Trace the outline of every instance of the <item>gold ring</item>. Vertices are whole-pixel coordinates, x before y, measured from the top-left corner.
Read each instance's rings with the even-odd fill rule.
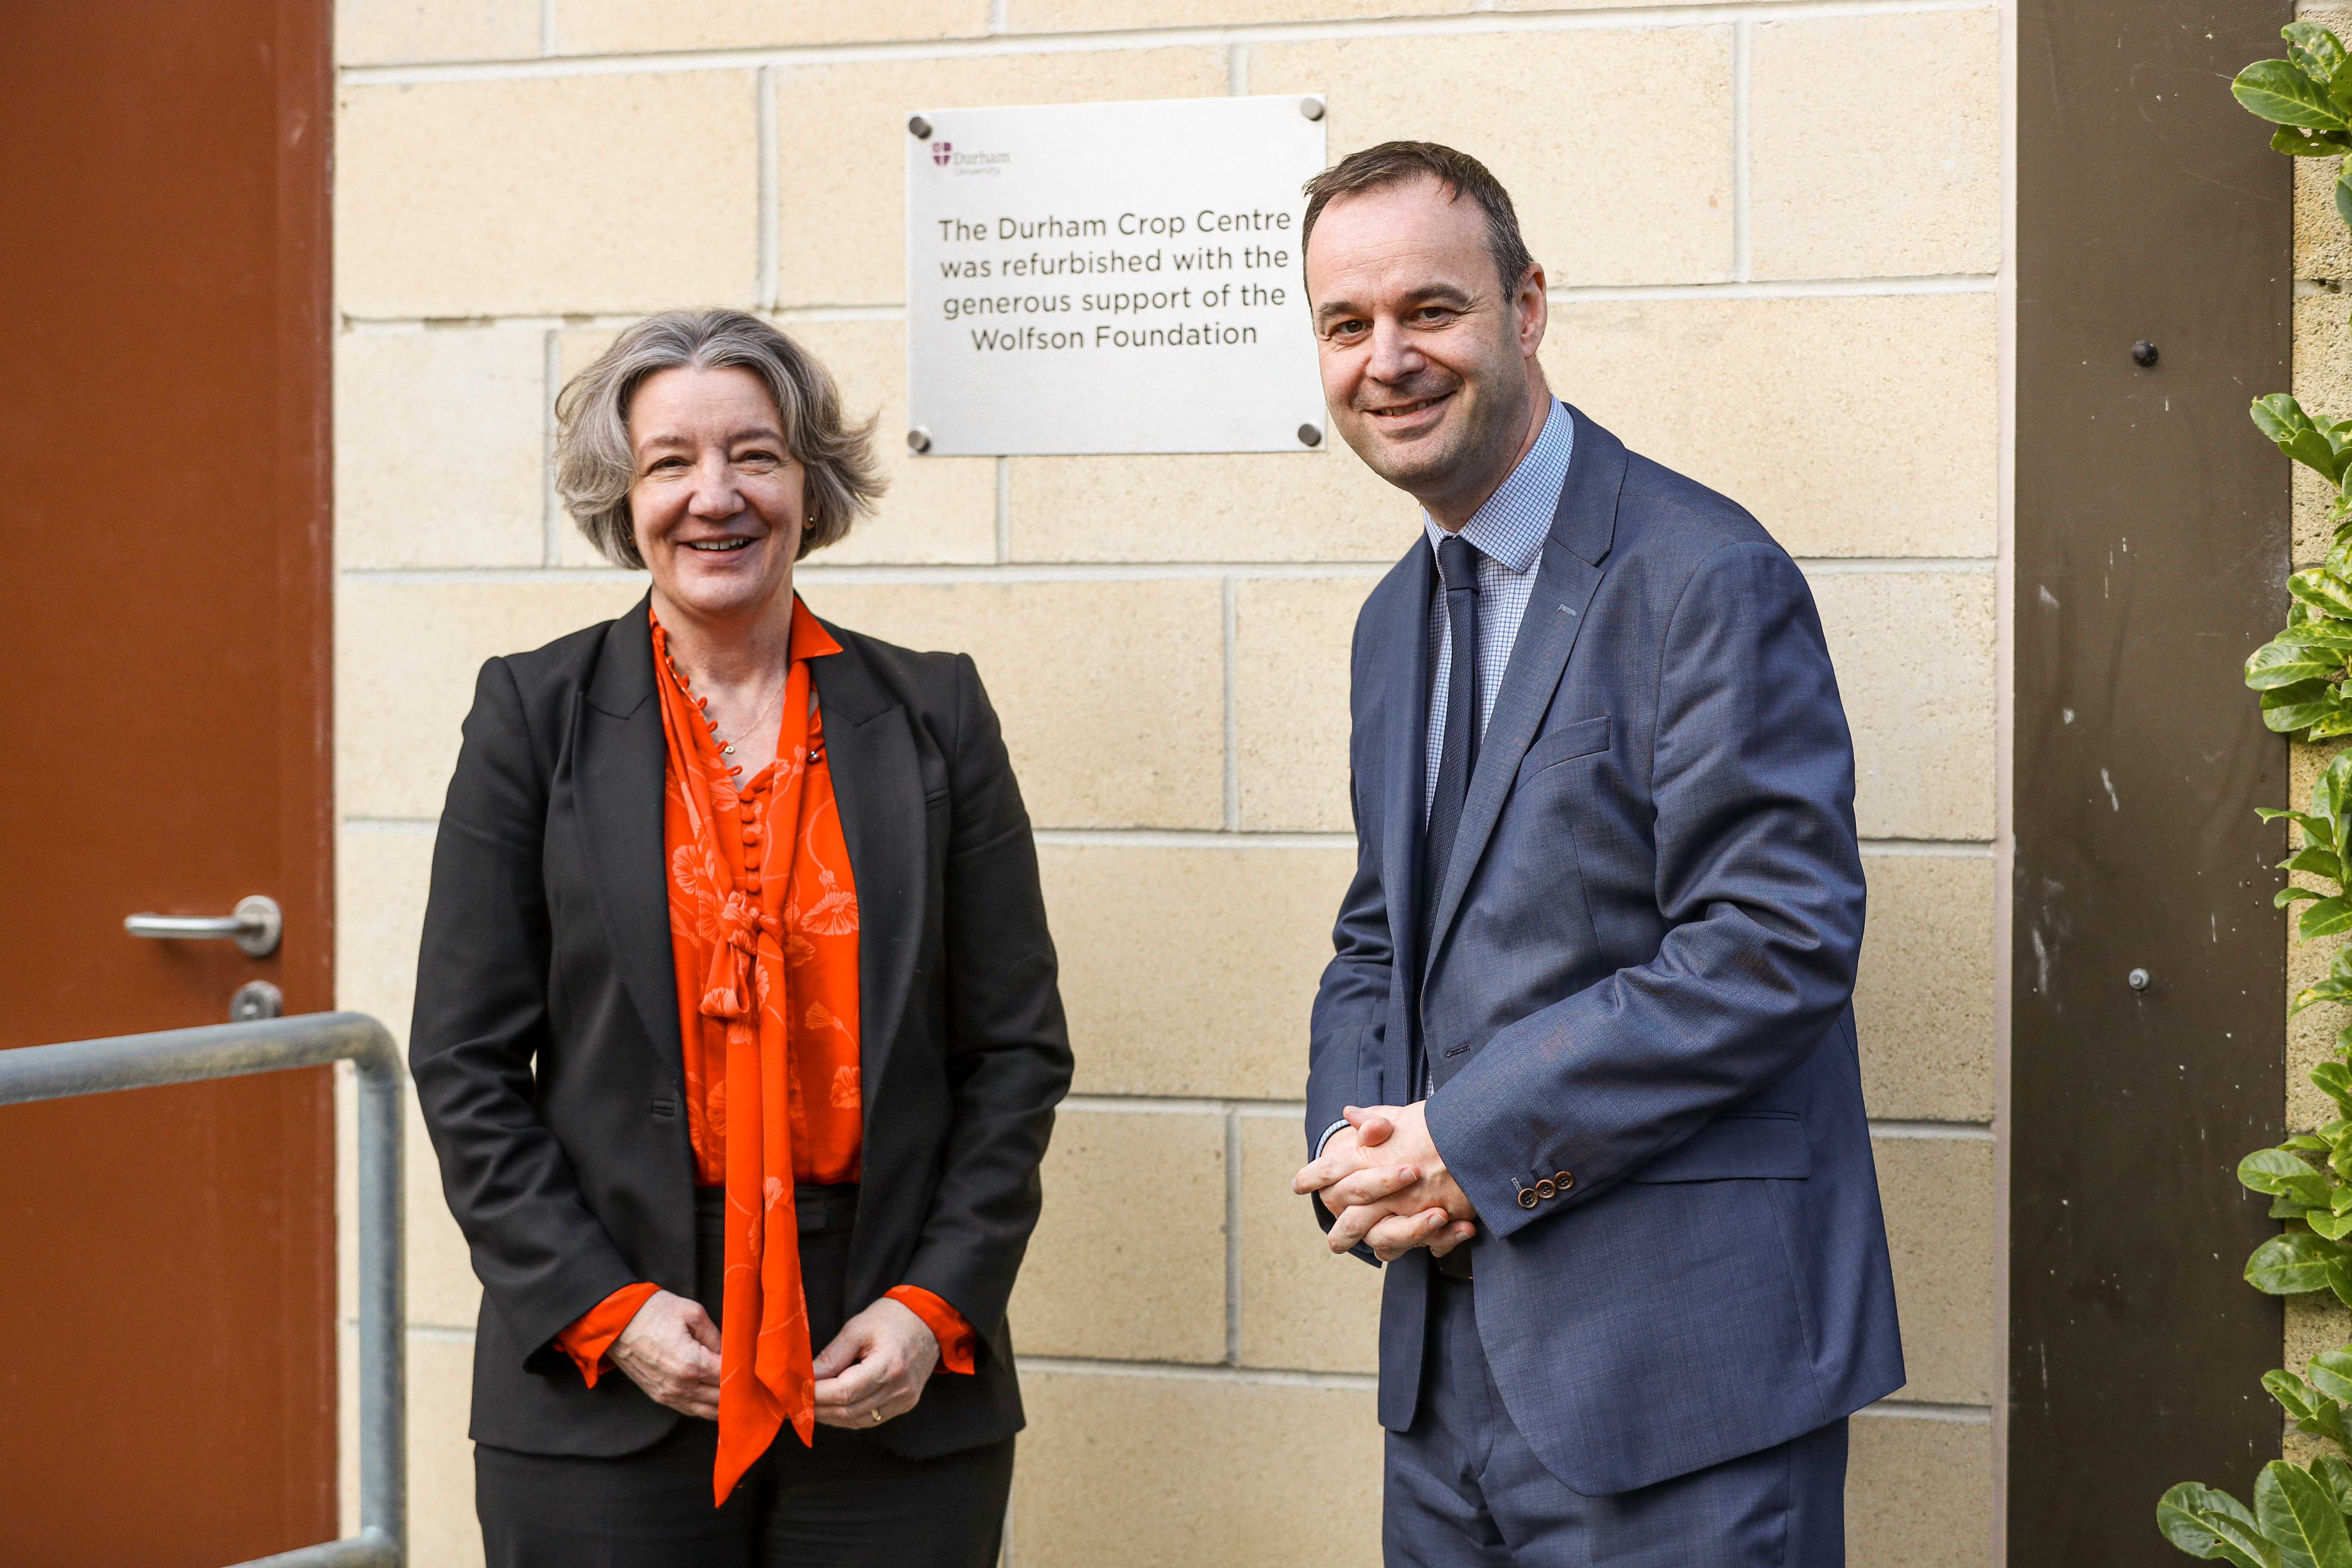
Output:
[[[878,1406],[872,1410],[871,1414],[874,1424],[881,1424],[884,1419],[883,1414]]]

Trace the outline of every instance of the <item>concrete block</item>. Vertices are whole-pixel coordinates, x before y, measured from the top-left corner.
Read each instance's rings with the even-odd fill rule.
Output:
[[[1758,22],[1753,26],[1749,85],[1750,275],[1759,279],[1990,274],[2000,266],[2002,218],[2000,12],[1990,6],[1969,10]],[[1917,112],[1904,116],[1902,134],[1889,136],[1882,110],[1850,84],[1899,70]]]
[[[346,87],[341,91],[334,215],[338,304],[345,315],[362,319],[645,312],[682,304],[751,304],[757,289],[757,121],[753,73],[740,69]]]
[[[1041,1174],[1045,1201],[1008,1311],[1017,1350],[1022,1354],[1137,1361],[1219,1363],[1226,1356],[1226,1118],[1214,1110],[1062,1110]],[[1130,1202],[1137,1171],[1150,1168],[1152,1215],[1146,1225]]]
[[[345,66],[477,59],[516,59],[540,54],[541,20],[540,0],[337,0],[334,9],[335,56]]]
[[[913,110],[1224,95],[1227,89],[1224,50],[1209,45],[1183,47],[859,62],[781,68],[776,71],[777,114],[784,145],[779,179],[779,300],[787,305],[892,303],[904,300],[904,151],[906,117]]]
[[[1061,961],[1061,990],[1069,1015],[1079,1093],[1287,1099],[1304,1092],[1310,1008],[1320,973],[1331,957],[1330,929],[1354,861],[1351,849],[1171,847],[1057,843],[1040,847],[1044,889]]]
[[[1290,1192],[1289,1182],[1307,1157],[1302,1117],[1288,1110],[1244,1112],[1240,1117],[1239,1257],[1240,1361],[1244,1366],[1376,1374],[1381,1272],[1355,1258],[1331,1254],[1312,1215],[1310,1201]]]
[[[1877,1136],[1872,1141],[1888,1231],[1908,1382],[1898,1397],[1927,1403],[1984,1405],[1992,1397],[2000,1319],[1995,1298],[1995,1253],[2000,1230],[1994,1182],[1997,1147],[1990,1140]]]
[[[1848,1562],[1869,1568],[1978,1568],[1995,1560],[1994,1470],[1997,1459],[1990,1424],[1880,1413],[1882,1406],[1851,1418],[1846,1505]]]
[[[335,342],[335,509],[337,564],[344,568],[537,566],[544,554],[544,332],[535,329],[493,328],[392,333],[341,333]]]
[[[1342,443],[1329,442],[1322,453],[1013,458],[1010,461],[1010,540],[1012,559],[1025,562],[1389,562],[1400,557],[1417,537],[1420,509],[1411,498],[1371,473]]]
[[[861,584],[827,580],[813,571],[803,579],[802,595],[817,613],[847,626],[908,647],[971,652],[995,706],[1033,821],[1040,827],[1217,827],[1223,820],[1223,672],[1221,587],[1213,581],[1072,582],[999,584]],[[1083,658],[1055,656],[1055,649],[1084,649]]]
[[[339,585],[335,630],[338,807],[347,816],[424,819],[439,816],[480,664],[488,657],[538,647],[560,636],[626,611],[646,591],[638,582],[391,584],[359,579]]]
[[[811,559],[828,565],[858,563],[989,563],[997,559],[995,459],[985,458],[917,457],[907,448],[905,328],[897,321],[783,322],[782,330],[817,356],[835,377],[847,415],[854,419],[875,418],[873,443],[888,485],[873,516],[856,525],[847,538]]]
[[[2297,158],[2293,160],[2294,217],[2294,266],[2296,279],[2340,281],[2352,277],[2352,230],[2347,230],[2334,206],[2333,190],[2342,166],[2342,158]]]
[[[1994,576],[1987,571],[1815,571],[1810,574],[1853,738],[1857,764],[1856,813],[1863,837],[1990,840],[1994,829],[1995,752]]]
[[[1235,694],[1240,823],[1246,831],[1313,830],[1350,832],[1349,662],[1356,616],[1377,580],[1359,578],[1242,581],[1235,585]]]
[[[1713,281],[1731,276],[1731,28],[1717,25],[1634,29],[1391,37],[1251,44],[1248,79],[1253,93],[1327,93],[1330,157],[1397,137],[1441,142],[1476,155],[1511,191],[1523,230],[1551,286]]]
[[[336,950],[337,1006],[370,1014],[383,1021],[397,1039],[405,1041],[413,1012],[415,977],[435,836],[404,825],[392,828],[344,826],[338,834]]]
[[[1028,1417],[1013,1487],[1012,1559],[1023,1568],[1098,1568],[1111,1563],[1159,1568],[1378,1568],[1382,1439],[1369,1387],[1117,1372],[1024,1372],[1022,1380]]]
[[[1752,511],[1792,555],[1988,557],[1997,551],[1999,389],[1996,304],[1990,294],[1809,299],[1556,301],[1542,357],[1554,391],[1643,454],[1725,493]],[[1884,435],[1889,415],[1918,432],[1916,439]]]
[[[979,37],[989,30],[989,0],[554,0],[555,52],[565,54],[622,53]]]
[[[473,1446],[468,1437],[472,1334],[412,1333],[407,1341],[409,1561],[439,1568],[480,1568],[485,1557],[474,1502]]]
[[[1874,1117],[1894,1120],[1990,1122],[1994,1115],[1996,1055],[2001,1035],[2002,1000],[1996,992],[1995,923],[2000,888],[1992,857],[1864,852],[1864,868],[1869,889],[1868,920],[1854,1000],[1866,1105]]]

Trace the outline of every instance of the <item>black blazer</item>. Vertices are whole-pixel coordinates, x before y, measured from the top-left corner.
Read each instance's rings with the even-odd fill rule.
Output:
[[[690,1299],[696,1285],[692,1184],[663,850],[664,738],[645,602],[627,616],[483,666],[438,832],[420,958],[409,1062],[448,1199],[485,1289],[476,1344],[471,1436],[523,1452],[613,1457],[651,1445],[682,1419],[615,1373],[588,1389],[553,1338],[616,1288],[645,1279]],[[812,663],[861,913],[864,1157],[845,1305],[854,1312],[901,1282],[935,1291],[975,1327],[977,1375],[935,1375],[918,1406],[880,1433],[903,1456],[926,1458],[1006,1437],[1024,1423],[1004,1310],[1040,1205],[1038,1169],[1072,1066],[1028,821],[993,713],[968,656],[909,652],[828,625],[845,651]]]

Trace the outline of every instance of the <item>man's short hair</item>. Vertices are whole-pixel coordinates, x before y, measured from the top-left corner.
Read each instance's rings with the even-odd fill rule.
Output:
[[[1479,205],[1486,217],[1487,247],[1507,295],[1535,263],[1521,234],[1511,197],[1483,163],[1467,153],[1433,142],[1392,140],[1355,153],[1307,181],[1303,188],[1308,198],[1301,235],[1302,264],[1306,247],[1322,210],[1333,199],[1399,185],[1423,176],[1433,176],[1450,191],[1449,201],[1468,195]]]

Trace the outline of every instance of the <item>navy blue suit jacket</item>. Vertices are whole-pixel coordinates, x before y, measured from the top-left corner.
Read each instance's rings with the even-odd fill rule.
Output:
[[[1417,952],[1433,554],[1422,540],[1371,593],[1358,622],[1351,663],[1351,769],[1360,857],[1314,1009],[1307,1126],[1311,1143],[1346,1106],[1415,1101],[1417,1060],[1444,1064],[1426,1113],[1432,1137],[1480,1215],[1475,1284],[1481,1340],[1509,1415],[1547,1467],[1579,1493],[1622,1492],[1781,1443],[1894,1392],[1905,1375],[1849,1002],[1864,921],[1851,743],[1823,636],[1804,576],[1756,521],[1733,502],[1638,455],[1578,412],[1573,454],[1528,608],[1484,736],[1426,954]],[[1411,1426],[1421,1371],[1430,1258],[1417,1250],[1388,1268],[1381,1321],[1379,1418],[1392,1430]]]

